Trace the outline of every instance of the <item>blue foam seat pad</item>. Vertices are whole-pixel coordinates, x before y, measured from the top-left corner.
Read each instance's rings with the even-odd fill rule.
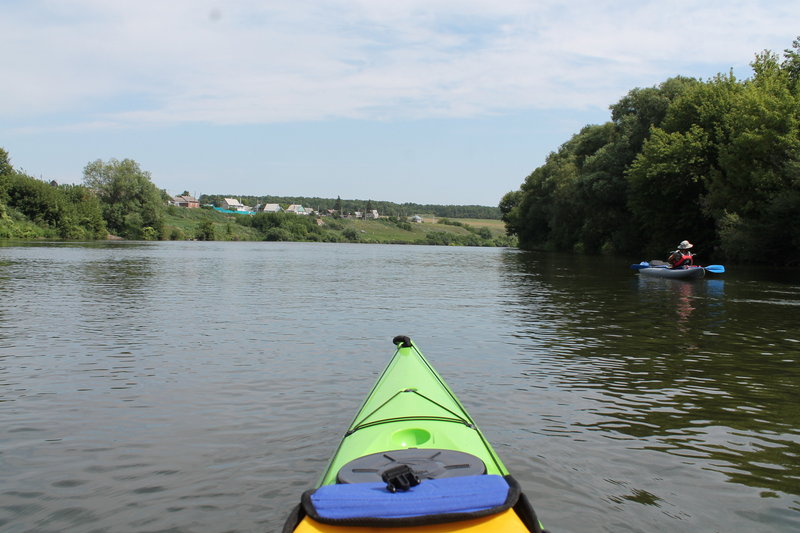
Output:
[[[328,519],[375,518],[402,518],[457,513],[470,513],[495,508],[503,505],[508,498],[509,486],[505,479],[498,475],[479,475],[425,480],[407,491],[389,492],[386,488],[386,484],[378,482],[328,485],[319,488],[311,494],[311,500],[319,516]]]

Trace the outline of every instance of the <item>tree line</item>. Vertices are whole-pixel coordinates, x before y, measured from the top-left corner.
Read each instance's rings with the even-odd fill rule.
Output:
[[[800,37],[781,56],[768,50],[757,54],[751,64],[754,73],[750,79],[737,80],[732,73],[720,74],[706,81],[678,76],[651,88],[635,88],[611,107],[611,121],[601,125],[588,125],[546,158],[546,162],[528,175],[519,190],[504,195],[499,206],[509,234],[518,236],[520,248],[566,250],[590,253],[622,253],[644,258],[661,255],[685,238],[697,243],[706,263],[713,257],[743,262],[765,262],[800,265],[800,63]]]
[[[278,204],[284,207],[293,204],[297,204],[320,211],[335,210],[340,213],[351,213],[368,211],[374,209],[382,216],[407,217],[417,214],[431,214],[437,217],[489,219],[501,219],[501,210],[495,206],[467,205],[451,205],[404,203],[396,203],[389,201],[385,201],[331,198],[309,197],[265,196],[202,194],[198,199],[201,203],[220,206],[224,198],[235,198],[245,205],[254,207],[258,205],[271,204]]]

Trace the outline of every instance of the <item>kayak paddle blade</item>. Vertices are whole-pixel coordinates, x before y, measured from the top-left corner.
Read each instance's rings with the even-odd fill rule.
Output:
[[[648,268],[650,267],[649,263],[645,262],[642,262],[638,264],[633,264],[629,267],[634,270],[640,270],[644,268]]]
[[[723,265],[711,265],[704,267],[706,271],[708,271],[714,273],[724,273],[725,269]]]

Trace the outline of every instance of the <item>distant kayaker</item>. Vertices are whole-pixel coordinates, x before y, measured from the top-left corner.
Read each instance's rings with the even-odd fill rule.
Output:
[[[672,269],[673,268],[679,268],[685,266],[693,265],[693,253],[689,251],[693,246],[688,240],[683,240],[678,246],[676,250],[672,252],[668,259]]]

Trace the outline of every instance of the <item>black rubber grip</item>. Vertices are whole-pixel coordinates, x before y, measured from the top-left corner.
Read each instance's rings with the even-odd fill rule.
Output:
[[[412,346],[411,339],[407,336],[401,335],[397,335],[399,336],[394,337],[393,342],[394,345],[400,345],[400,346],[405,348],[410,347]]]

